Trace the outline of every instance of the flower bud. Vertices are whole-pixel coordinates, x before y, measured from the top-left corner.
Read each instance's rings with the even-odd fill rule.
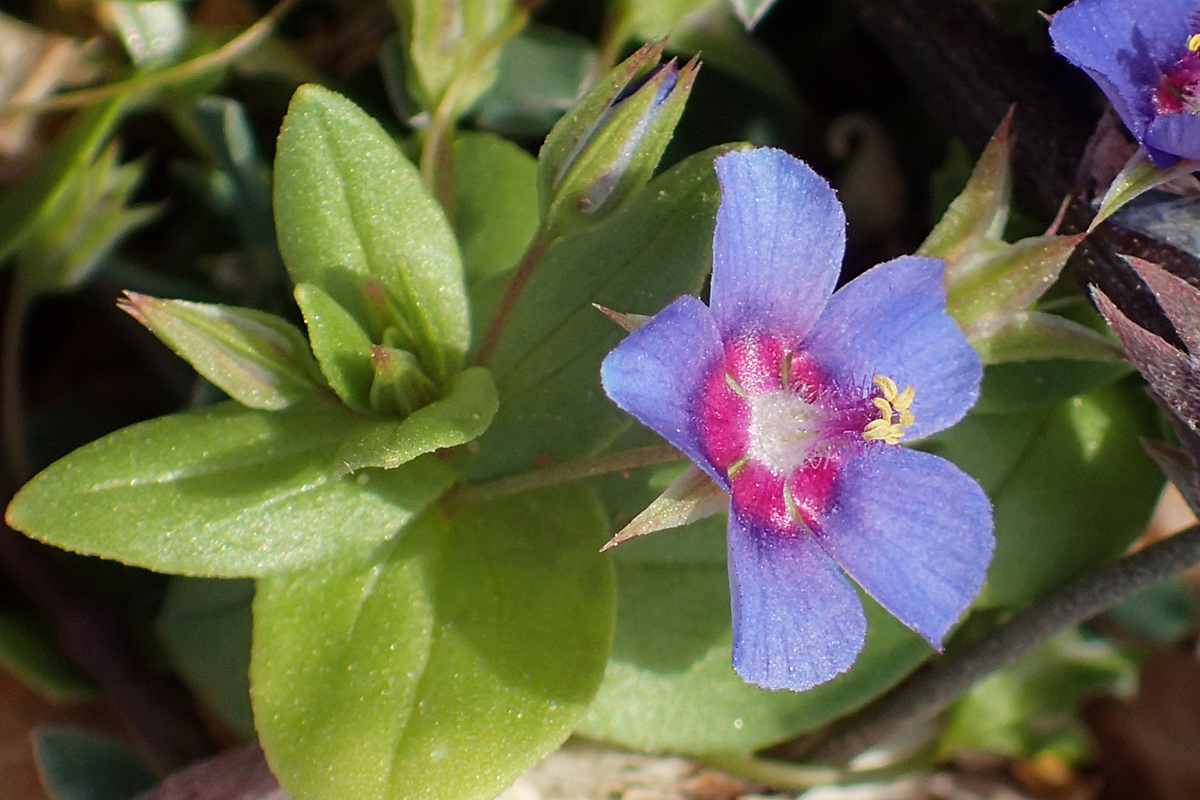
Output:
[[[614,69],[575,105],[552,129],[539,155],[539,201],[544,224],[552,229],[600,218],[612,211],[651,178],[680,118],[700,63],[695,58],[679,68],[674,60],[661,64],[662,41],[645,45]]]

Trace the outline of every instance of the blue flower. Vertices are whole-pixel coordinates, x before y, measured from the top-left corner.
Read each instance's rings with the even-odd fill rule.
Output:
[[[1077,0],[1053,15],[1049,30],[1056,50],[1091,76],[1104,92],[1119,116],[1158,167],[1169,167],[1182,158],[1200,161],[1200,3],[1196,0]]]
[[[936,647],[980,588],[993,547],[991,505],[975,481],[941,457],[896,446],[900,441],[940,431],[960,419],[977,398],[982,371],[979,358],[945,310],[942,261],[908,256],[877,266],[834,293],[845,243],[844,215],[831,187],[806,165],[781,151],[763,148],[732,152],[715,161],[722,194],[714,234],[711,308],[690,295],[677,299],[632,333],[606,357],[600,372],[611,400],[685,453],[731,496],[727,540],[734,637],[733,666],[745,681],[771,689],[805,690],[850,668],[863,644],[866,624],[860,599],[847,574],[880,604]]]

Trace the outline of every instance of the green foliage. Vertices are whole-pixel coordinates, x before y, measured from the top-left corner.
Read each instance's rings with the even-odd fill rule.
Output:
[[[380,126],[347,99],[311,84],[296,92],[280,134],[275,179],[275,213],[281,253],[295,283],[313,283],[344,307],[378,343],[388,325],[375,320],[364,292],[365,282],[378,281],[398,315],[387,322],[399,327],[430,377],[439,384],[457,371],[469,337],[467,303],[459,252],[449,225],[414,168]]]
[[[609,560],[597,552],[606,531],[596,500],[582,487],[566,485],[447,512],[430,511],[400,537],[361,561],[344,561],[263,580],[255,601],[255,641],[252,664],[256,720],[273,769],[292,796],[310,798],[492,798],[535,760],[562,742],[583,713],[603,673],[613,626],[613,580]]]
[[[243,577],[271,574],[334,558],[364,553],[393,534],[441,494],[454,479],[448,468],[433,457],[414,462],[401,470],[349,472],[335,458],[344,440],[362,427],[361,417],[319,401],[271,413],[230,403],[164,417],[126,428],[88,445],[39,474],[20,491],[6,512],[9,525],[63,548],[162,571],[201,576]]]
[[[254,726],[250,704],[248,675],[251,640],[251,603],[254,593],[254,581],[174,577],[171,581],[155,622],[155,630],[173,666],[208,707],[215,710],[223,722],[244,736],[253,736]]]
[[[1121,553],[1144,529],[1164,480],[1161,473],[1141,448],[1140,437],[1151,435],[1157,428],[1153,407],[1138,388],[1118,383],[1061,401],[1002,413],[973,413],[951,430],[931,438],[924,448],[950,459],[976,478],[993,501],[997,543],[981,602],[997,606],[1021,606]]]
[[[61,651],[45,621],[27,613],[0,610],[0,665],[13,676],[51,700],[62,702],[87,698],[95,694],[95,689]]]
[[[465,476],[476,479],[529,469],[542,457],[560,461],[593,453],[628,425],[628,418],[606,400],[599,385],[598,363],[625,333],[593,308],[593,303],[623,311],[653,313],[681,294],[698,292],[710,267],[712,226],[718,195],[712,160],[719,151],[706,151],[685,160],[651,182],[602,224],[562,237],[547,250],[515,310],[490,364],[500,393],[500,410],[491,428],[478,440],[479,454],[462,467]]]
[[[67,727],[43,728],[34,734],[33,744],[43,785],[52,800],[129,800],[155,785],[157,780],[146,764],[127,746],[107,736]]]

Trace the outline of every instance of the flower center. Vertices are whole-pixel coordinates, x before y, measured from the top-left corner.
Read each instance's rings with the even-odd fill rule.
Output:
[[[806,401],[789,389],[780,389],[748,398],[750,406],[749,438],[747,458],[761,463],[777,474],[789,474],[809,459],[816,444],[821,426],[828,418],[819,407]]]
[[[1153,94],[1153,100],[1156,111],[1160,114],[1185,112],[1200,113],[1200,32],[1188,38],[1185,51],[1175,63],[1165,70],[1161,79]]]

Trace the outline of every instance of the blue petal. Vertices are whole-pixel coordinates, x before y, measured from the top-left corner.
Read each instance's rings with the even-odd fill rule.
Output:
[[[836,380],[847,385],[868,386],[876,374],[893,378],[901,388],[911,384],[915,391],[912,411],[916,420],[906,433],[910,440],[941,430],[957,422],[977,400],[982,373],[981,360],[945,309],[944,266],[940,260],[908,256],[883,263],[853,280],[834,295],[811,336],[801,346]]]
[[[742,334],[769,333],[795,343],[810,330],[836,285],[845,246],[845,218],[832,188],[807,165],[779,149],[755,148],[730,153],[716,159],[716,171],[722,189],[713,241],[712,312],[725,340]]]
[[[1078,0],[1052,16],[1050,34],[1056,50],[1069,60],[1089,73],[1102,89],[1123,121],[1140,141],[1153,114],[1152,89],[1157,86],[1163,69],[1170,66],[1183,52],[1188,36],[1192,33],[1190,19],[1200,8],[1195,0]]]
[[[1150,123],[1145,134],[1144,143],[1156,165],[1162,167],[1172,166],[1180,158],[1200,160],[1200,115],[1185,112],[1160,115]]]
[[[994,545],[991,504],[977,483],[949,461],[927,453],[881,444],[868,447],[860,456],[846,463],[838,480],[838,499],[830,515],[820,522],[815,536],[828,554],[881,605],[938,649],[948,629],[962,614],[982,585]]]
[[[705,457],[697,427],[699,402],[706,379],[724,357],[723,345],[708,307],[695,297],[683,295],[634,331],[604,358],[601,367],[601,382],[606,393],[616,404],[687,455],[723,488],[728,489],[728,483]]]
[[[858,594],[837,566],[809,534],[789,535],[749,525],[731,510],[728,527],[728,560],[733,622],[733,667],[744,681],[770,689],[805,690],[830,679],[851,667],[865,639],[866,621]]]

